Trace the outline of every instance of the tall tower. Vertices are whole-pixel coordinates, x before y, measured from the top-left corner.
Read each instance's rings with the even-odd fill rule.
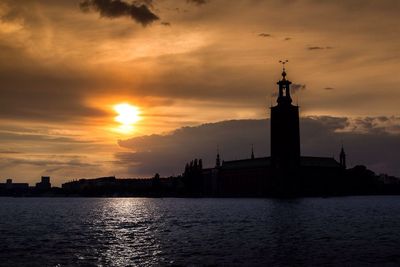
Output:
[[[300,141],[299,118],[299,107],[292,105],[292,101],[290,93],[290,88],[291,82],[286,79],[286,75],[285,65],[288,61],[287,60],[283,62],[279,61],[283,64],[282,79],[277,82],[279,89],[277,101],[277,105],[272,107],[271,108],[271,153],[272,163],[274,167],[282,169],[292,169],[298,167],[300,163]]]
[[[344,151],[343,144],[341,149],[340,156],[340,165],[343,166],[341,167],[345,169],[347,168],[346,163],[346,155]]]

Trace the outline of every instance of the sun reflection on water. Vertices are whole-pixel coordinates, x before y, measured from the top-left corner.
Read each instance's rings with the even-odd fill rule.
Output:
[[[125,199],[110,198],[102,201],[101,210],[101,214],[97,223],[102,226],[102,235],[108,237],[102,253],[105,261],[115,266],[128,266],[135,262],[147,265],[153,265],[161,259],[159,256],[162,252],[160,243],[154,235],[154,221],[157,221],[152,212],[152,204],[150,200],[129,198]]]

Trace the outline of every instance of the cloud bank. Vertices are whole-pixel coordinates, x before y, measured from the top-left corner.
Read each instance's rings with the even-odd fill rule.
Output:
[[[153,13],[150,9],[149,0],[146,5],[146,3],[135,2],[131,4],[124,2],[120,0],[86,0],[80,3],[80,8],[86,12],[92,9],[100,13],[102,17],[112,18],[116,18],[125,16],[129,17],[133,20],[145,26],[159,19],[159,17]]]
[[[194,127],[184,127],[165,135],[153,135],[137,137],[131,139],[118,141],[120,146],[131,150],[131,152],[122,152],[115,155],[119,163],[128,167],[130,171],[150,175],[154,172],[159,172],[164,175],[181,174],[184,163],[194,158],[202,158],[205,165],[210,167],[214,166],[217,145],[218,146],[223,160],[250,158],[252,145],[254,146],[256,158],[269,155],[270,145],[270,135],[269,120],[233,120],[205,124]],[[399,118],[361,118],[354,120],[343,117],[322,116],[301,118],[301,133],[302,155],[315,156],[338,157],[343,142],[348,158],[348,165],[352,166],[363,163],[378,173],[385,172],[394,175],[400,176],[400,167],[398,163],[400,151],[396,148],[400,147],[400,132],[388,124],[379,124],[379,121],[399,123]]]

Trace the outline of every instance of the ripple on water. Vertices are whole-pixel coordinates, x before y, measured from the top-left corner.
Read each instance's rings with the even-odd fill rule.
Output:
[[[0,266],[102,266],[203,265],[251,265],[255,266],[276,265],[286,266],[297,265],[395,265],[400,264],[398,249],[400,245],[400,197],[377,197],[317,198],[291,200],[251,199],[168,199],[124,198],[99,199],[69,198],[45,199],[3,198],[0,204]]]

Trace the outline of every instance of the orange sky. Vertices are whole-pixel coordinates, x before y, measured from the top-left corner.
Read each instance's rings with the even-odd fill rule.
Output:
[[[398,19],[400,2],[395,0],[377,1],[356,1],[279,0],[273,1],[239,0],[220,0],[198,1],[174,0],[142,1],[150,13],[160,19],[145,22],[123,12],[110,14],[105,6],[96,6],[96,1],[87,1],[88,9],[81,9],[79,0],[19,0],[0,0],[0,137],[0,179],[11,178],[32,183],[42,175],[50,175],[56,185],[68,179],[109,175],[128,177],[143,174],[116,163],[115,155],[127,149],[118,145],[118,141],[140,136],[165,133],[181,127],[233,119],[259,119],[268,117],[268,109],[281,69],[277,62],[281,59],[289,59],[288,76],[300,88],[293,98],[301,105],[301,116],[328,116],[347,117],[353,122],[359,118],[384,116],[392,118],[385,122],[394,134],[398,134],[400,90],[399,62],[400,26]],[[130,133],[116,131],[120,124],[115,121],[116,113],[113,106],[120,103],[129,103],[140,108],[141,118]]]

